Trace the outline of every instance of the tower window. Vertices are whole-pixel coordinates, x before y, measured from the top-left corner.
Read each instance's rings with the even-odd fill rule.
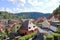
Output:
[[[18,25],[17,28],[19,28]]]
[[[33,26],[34,28],[36,27],[34,26]]]
[[[31,29],[31,27],[28,28]]]

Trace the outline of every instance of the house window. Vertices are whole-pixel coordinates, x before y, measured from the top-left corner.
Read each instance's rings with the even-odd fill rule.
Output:
[[[18,25],[17,28],[19,28]]]
[[[33,26],[34,28],[36,27],[34,26]]]
[[[31,27],[28,28],[31,29]]]

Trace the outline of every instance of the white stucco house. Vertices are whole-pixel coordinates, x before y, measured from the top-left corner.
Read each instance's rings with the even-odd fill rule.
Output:
[[[24,21],[20,29],[19,28],[19,33],[22,34],[30,34],[32,32],[36,32],[38,27],[32,22],[29,20],[25,20],[27,21]]]
[[[53,16],[51,19],[50,25],[51,23],[52,26],[56,26],[56,27],[60,26],[60,24],[59,19]]]
[[[42,23],[42,27],[45,28],[46,28],[52,31],[56,31],[57,29],[57,27],[53,26],[46,20],[45,19]]]

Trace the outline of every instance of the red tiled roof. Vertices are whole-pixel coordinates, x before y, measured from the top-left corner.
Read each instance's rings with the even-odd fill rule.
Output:
[[[0,31],[4,33],[5,31],[5,30],[0,23]]]
[[[51,19],[53,16],[54,15],[50,15],[47,19]]]
[[[44,16],[42,17],[37,18],[34,22],[36,24],[39,22],[45,21],[44,20],[45,17]]]
[[[55,18],[58,18],[58,15],[54,15]]]
[[[9,21],[10,24],[19,23],[23,22],[20,20],[13,20],[13,19]]]
[[[46,19],[49,21],[51,21],[51,19],[54,15],[54,18],[59,18],[59,16],[60,14],[56,14],[52,15]]]

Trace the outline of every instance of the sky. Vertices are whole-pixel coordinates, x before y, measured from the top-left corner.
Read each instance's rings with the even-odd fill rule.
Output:
[[[26,12],[37,12],[48,13],[52,13],[54,9],[55,10],[60,4],[60,0],[0,0],[0,11],[5,11],[13,13]]]

